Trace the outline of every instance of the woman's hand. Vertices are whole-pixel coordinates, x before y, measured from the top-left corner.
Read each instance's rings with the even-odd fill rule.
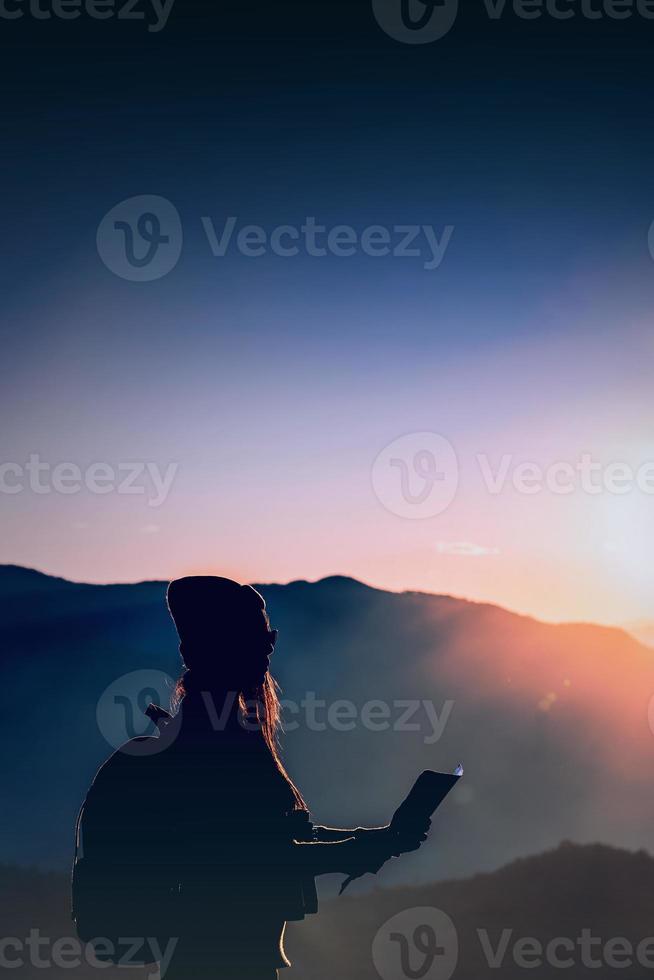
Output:
[[[341,870],[349,876],[355,878],[367,873],[377,873],[381,868],[393,855],[393,841],[387,827],[370,829],[360,828],[355,831],[355,836],[341,845],[343,849],[343,864]]]
[[[425,823],[414,827],[403,829],[397,832],[389,831],[396,844],[397,848],[393,853],[396,856],[418,850],[427,838],[431,825],[431,821],[429,818]]]
[[[389,824],[384,827],[371,829],[361,828],[355,832],[355,837],[359,840],[365,840],[376,841],[380,847],[384,845],[388,847],[391,856],[397,856],[417,850],[427,838],[431,825],[431,819],[405,827],[400,831],[394,831]]]
[[[390,857],[397,856],[417,850],[427,838],[431,825],[431,820],[427,819],[426,821],[404,828],[399,832],[392,829],[390,825],[377,828],[358,828],[355,832],[355,839],[360,842],[372,852],[387,853],[386,861]]]

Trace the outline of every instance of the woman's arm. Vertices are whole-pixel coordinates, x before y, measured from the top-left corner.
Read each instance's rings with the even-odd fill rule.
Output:
[[[304,812],[292,844],[292,861],[300,873],[314,876],[322,874],[339,873],[357,877],[367,872],[376,873],[390,857],[418,849],[426,838],[430,821],[401,836],[391,830],[390,825],[374,828],[335,828],[318,825],[311,827],[307,816]],[[306,823],[309,833],[303,839]]]
[[[397,856],[408,851],[417,849],[425,839],[432,822],[428,820],[424,825],[418,826],[411,833],[400,836],[392,832],[389,825],[372,828],[359,827],[350,829],[344,829],[321,826],[314,826],[313,831],[315,841],[323,843],[341,842],[351,838],[368,841],[370,845],[374,842],[380,846],[390,848],[392,856]]]
[[[341,842],[350,838],[360,836],[364,828],[359,827],[350,829],[345,829],[314,825],[314,837],[316,842],[328,843]]]
[[[391,841],[387,838],[371,840],[353,836],[350,832],[350,836],[336,840],[311,842],[293,842],[292,848],[293,862],[301,873],[311,875],[338,873],[349,875],[360,875],[368,872],[375,873],[392,856]],[[348,833],[344,831],[336,831],[341,834]]]

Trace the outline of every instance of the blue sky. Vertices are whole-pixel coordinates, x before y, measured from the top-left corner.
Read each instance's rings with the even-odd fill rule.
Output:
[[[624,458],[635,468],[654,456],[651,408],[653,263],[646,236],[654,215],[648,30],[654,25],[631,22],[487,22],[466,12],[450,35],[433,45],[405,46],[383,35],[367,9],[342,5],[298,19],[296,5],[244,10],[227,4],[220,22],[193,3],[173,13],[165,31],[145,38],[126,25],[9,22],[3,42],[13,98],[7,112],[4,222],[9,247],[3,263],[3,461],[21,464],[34,452],[53,465],[150,461],[179,468],[170,496],[154,515],[143,497],[109,494],[0,494],[4,531],[0,558],[95,582],[165,576],[196,568],[268,580],[346,572],[387,587],[457,592],[553,618],[631,619],[653,614],[647,587],[651,496],[587,495],[491,498],[479,485],[477,454],[550,464],[592,451],[605,467]],[[412,225],[454,229],[439,268],[425,271],[422,257],[346,257],[211,255],[201,218],[220,226],[231,214],[270,233],[282,224],[300,227],[309,215],[330,228]],[[390,513],[370,488],[377,453],[400,436],[424,431],[441,433],[455,445],[461,469],[460,492],[446,512],[420,522]],[[117,203],[142,194],[162,196],[179,211],[184,237],[180,260],[167,275],[153,282],[127,282],[104,265],[95,246],[98,224]]]

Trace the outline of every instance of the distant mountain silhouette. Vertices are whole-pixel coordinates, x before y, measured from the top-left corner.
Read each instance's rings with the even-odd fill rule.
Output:
[[[458,876],[491,869],[513,858],[556,846],[562,838],[585,843],[599,840],[625,847],[654,847],[650,776],[654,738],[648,726],[648,705],[652,692],[653,653],[620,630],[587,625],[550,625],[491,606],[428,594],[383,592],[344,577],[260,587],[280,635],[273,665],[286,697],[297,704],[285,714],[291,729],[285,739],[288,764],[319,821],[373,824],[386,820],[422,768],[448,769],[462,761],[467,775],[434,820],[434,842],[416,854],[386,867],[377,881],[384,884]],[[117,677],[139,669],[160,669],[174,677],[178,669],[176,637],[164,606],[165,583],[106,586],[74,584],[14,566],[0,566],[0,704],[4,725],[1,763],[5,777],[0,860],[57,868],[69,863],[74,816],[95,769],[111,751],[96,723],[97,699]],[[423,707],[408,720],[419,730],[370,730],[399,721],[410,701],[431,701],[445,727],[440,741],[433,738],[434,725]],[[307,691],[332,705],[339,729],[325,723],[325,709],[318,711],[316,726],[308,718]],[[389,720],[369,712],[367,728],[360,719],[363,706],[374,699],[386,703]],[[334,705],[346,698],[353,706]]]
[[[644,852],[633,853],[597,845],[580,846],[565,844],[553,851],[517,861],[497,871],[462,880],[419,886],[377,890],[364,897],[344,897],[322,902],[319,915],[290,926],[287,946],[294,965],[288,976],[294,980],[331,980],[335,977],[379,980],[370,954],[377,931],[393,916],[408,909],[436,908],[451,918],[458,937],[458,961],[453,980],[479,980],[496,977],[517,980],[528,972],[512,960],[516,941],[531,936],[544,945],[559,937],[576,942],[586,928],[602,942],[593,946],[592,957],[603,960],[605,943],[618,938],[626,939],[635,948],[654,933],[650,911],[654,882],[654,859]],[[68,877],[61,873],[46,874],[0,866],[0,912],[6,936],[27,937],[31,928],[52,940],[72,934],[68,914]],[[575,966],[568,969],[547,965],[528,970],[530,976],[555,980],[562,975],[603,977],[616,975],[616,967],[584,968],[579,947],[572,954],[558,948],[558,957],[575,956]],[[479,931],[494,954],[502,941],[503,930],[511,930],[501,968],[489,968]],[[635,963],[622,973],[631,980],[649,977],[652,969]],[[19,972],[23,980],[38,980],[44,970],[26,964]],[[125,968],[102,969],[104,980],[117,980],[125,976]],[[53,966],[48,974],[55,979],[71,973]],[[139,980],[147,971],[132,969],[128,975]],[[409,913],[409,922],[421,923],[421,913]],[[414,953],[413,966],[422,964],[422,957]],[[50,947],[40,950],[45,958]]]

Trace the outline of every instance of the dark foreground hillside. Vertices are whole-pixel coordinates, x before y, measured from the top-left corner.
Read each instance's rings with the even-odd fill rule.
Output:
[[[623,975],[631,979],[651,977],[654,969],[654,918],[652,914],[654,859],[644,852],[631,853],[599,845],[579,846],[563,844],[557,850],[515,862],[495,872],[459,881],[374,892],[369,898],[339,899],[325,904],[320,915],[293,932],[294,961],[302,980],[327,980],[337,977],[373,980],[379,976],[372,959],[373,944],[378,951],[375,960],[386,980],[406,980],[411,975],[402,967],[400,939],[388,940],[391,932],[406,936],[410,967],[419,972],[431,958],[419,952],[412,940],[431,925],[439,950],[432,969],[423,975],[430,980],[447,980],[451,968],[454,980],[479,980],[483,977],[516,980],[521,977],[548,978]],[[620,937],[628,941],[621,954]],[[584,945],[584,929],[589,935]]]
[[[602,846],[562,845],[554,851],[515,862],[493,873],[420,887],[377,890],[364,897],[346,897],[323,902],[319,914],[290,928],[287,945],[295,966],[284,975],[290,980],[387,980],[422,976],[432,980],[478,980],[485,977],[519,978],[602,977],[621,975],[636,980],[651,976],[654,965],[654,937],[652,906],[654,890],[654,859],[644,852],[633,853]],[[72,935],[67,916],[67,876],[5,867],[0,868],[0,911],[4,935],[27,938],[32,928],[48,939],[40,948],[40,956],[47,961],[55,938]],[[112,980],[145,977],[148,969],[99,969],[88,966],[39,968],[31,964],[28,951],[6,950],[8,960],[23,959],[14,975],[33,980],[44,976]],[[430,949],[430,925],[438,952],[424,974],[425,955],[415,950],[414,935]],[[402,967],[403,936],[409,971]],[[588,932],[584,951],[584,929]]]

